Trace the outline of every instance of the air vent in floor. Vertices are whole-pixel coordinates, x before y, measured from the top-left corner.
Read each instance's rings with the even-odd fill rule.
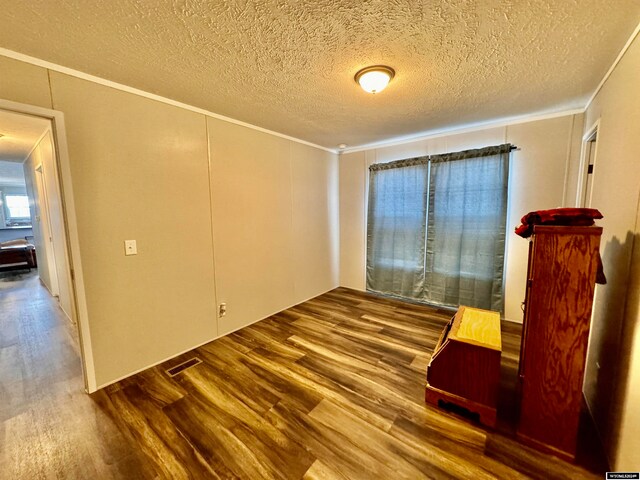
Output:
[[[166,370],[166,372],[169,376],[173,377],[187,369],[203,362],[200,359],[196,357],[188,360],[170,369]]]

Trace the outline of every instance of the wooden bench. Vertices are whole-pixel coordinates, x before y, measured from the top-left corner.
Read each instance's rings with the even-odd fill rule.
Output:
[[[452,405],[462,409],[478,419],[483,424],[494,428],[496,421],[496,411],[500,374],[501,341],[500,314],[496,312],[461,306],[442,333],[427,368],[427,381],[425,393],[425,402],[438,406]]]

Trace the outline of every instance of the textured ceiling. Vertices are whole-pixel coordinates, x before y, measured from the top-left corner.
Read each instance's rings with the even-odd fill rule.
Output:
[[[328,147],[343,143],[352,146],[433,129],[510,116],[583,107],[640,19],[640,0],[448,0],[434,1],[400,0],[343,1],[335,0],[175,1],[139,0],[34,0],[30,1],[0,0],[2,15],[0,37],[2,47],[66,66]],[[352,78],[364,66],[382,63],[392,66],[398,74],[387,89],[376,96],[362,92]]]
[[[3,136],[0,139],[0,161],[11,162],[18,162],[22,163],[26,158],[45,131],[50,125],[49,121],[38,117],[34,117],[0,110],[0,132]]]

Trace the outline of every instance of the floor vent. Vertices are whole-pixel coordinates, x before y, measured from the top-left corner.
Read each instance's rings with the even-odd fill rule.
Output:
[[[203,362],[200,359],[196,357],[188,360],[170,369],[166,370],[166,372],[169,376],[173,377],[187,369]]]

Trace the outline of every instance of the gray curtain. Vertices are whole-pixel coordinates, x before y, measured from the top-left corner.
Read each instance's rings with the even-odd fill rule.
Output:
[[[414,164],[399,168],[372,167],[370,174],[368,219],[367,232],[367,263],[366,272],[368,289],[381,293],[413,298],[421,298],[424,290],[424,276],[426,217],[427,210],[428,172],[427,160],[414,159]]]
[[[500,311],[504,308],[502,294],[507,202],[509,155],[512,146],[507,144],[499,146],[374,165],[370,167],[370,183],[367,234],[367,288],[376,292],[419,300],[432,304],[452,306],[464,305]]]
[[[424,299],[429,303],[444,305],[463,305],[499,311],[503,309],[502,291],[506,225],[509,149],[498,147],[455,154],[431,157],[431,175],[429,189],[429,207],[427,229],[426,280]]]

